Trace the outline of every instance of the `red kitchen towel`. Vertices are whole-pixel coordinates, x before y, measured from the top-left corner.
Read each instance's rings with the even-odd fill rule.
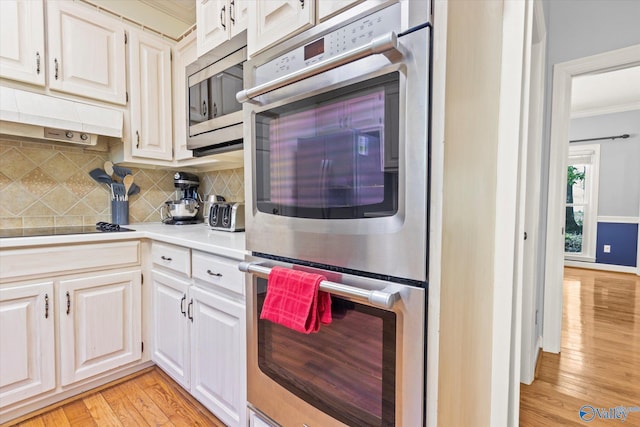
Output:
[[[267,293],[260,317],[282,325],[299,332],[307,334],[319,331],[320,323],[327,324],[331,323],[331,299],[329,293],[318,290],[321,281],[326,280],[325,276],[306,272],[279,267],[273,267],[268,279]]]

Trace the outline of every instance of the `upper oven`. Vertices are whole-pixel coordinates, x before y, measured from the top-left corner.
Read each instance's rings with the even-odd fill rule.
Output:
[[[236,96],[244,102],[245,140],[245,165],[247,249],[257,254],[274,255],[326,265],[420,282],[427,279],[427,260],[429,155],[429,31],[423,28],[406,31],[428,20],[428,2],[399,2],[375,11],[365,11],[332,25],[320,25],[274,49],[254,57],[245,64],[245,89]]]
[[[194,156],[199,156],[234,150],[243,149],[243,127],[242,104],[236,100],[236,93],[243,89],[243,66],[247,59],[247,49],[243,39],[232,40],[216,48],[187,67],[187,126],[188,132],[187,147],[194,151]]]

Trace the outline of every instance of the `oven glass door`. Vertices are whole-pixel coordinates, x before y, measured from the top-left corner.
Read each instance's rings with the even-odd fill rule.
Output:
[[[388,74],[298,101],[267,109],[256,114],[256,181],[260,183],[256,189],[256,205],[260,212],[297,218],[352,219],[394,216],[398,210],[399,72]]]
[[[325,413],[350,426],[395,426],[396,342],[396,313],[350,301],[332,295],[332,323],[321,327],[319,332],[305,335],[268,321],[259,319],[266,293],[267,280],[257,278],[257,326],[258,366],[261,371],[289,391]]]

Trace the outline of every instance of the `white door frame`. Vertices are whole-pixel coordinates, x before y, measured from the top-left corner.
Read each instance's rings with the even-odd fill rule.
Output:
[[[564,229],[565,219],[566,183],[572,78],[579,75],[628,67],[640,61],[640,44],[554,65],[553,77],[549,175],[545,268],[543,338],[543,350],[552,353],[560,353],[563,303],[562,285],[564,261]]]
[[[528,132],[528,147],[523,160],[525,169],[520,173],[526,173],[526,186],[521,187],[520,213],[527,239],[524,245],[522,265],[523,275],[522,279],[521,318],[520,330],[521,334],[520,382],[529,384],[533,381],[536,361],[540,350],[540,344],[536,326],[536,307],[538,284],[541,278],[538,272],[539,248],[541,243],[539,220],[540,216],[541,186],[542,140],[545,78],[546,30],[542,1],[535,0],[533,6],[533,14],[531,48],[529,116]]]

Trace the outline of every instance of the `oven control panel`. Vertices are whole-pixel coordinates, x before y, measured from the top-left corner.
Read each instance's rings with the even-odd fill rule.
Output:
[[[375,38],[393,31],[397,33],[401,31],[400,24],[400,5],[397,3],[330,32],[282,55],[256,68],[255,73],[256,83],[260,84],[303,69],[316,63],[344,53],[367,44]]]

